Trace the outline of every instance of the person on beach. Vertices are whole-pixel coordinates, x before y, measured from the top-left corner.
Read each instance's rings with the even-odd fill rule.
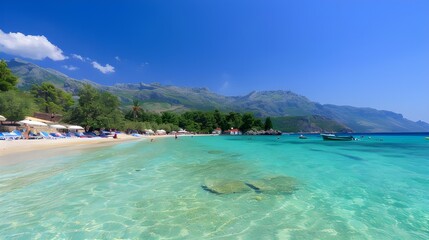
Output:
[[[24,124],[25,129],[23,134],[24,138],[28,140],[29,138],[30,130],[30,126],[28,124]]]
[[[175,133],[175,138],[177,141],[178,138],[177,133]]]

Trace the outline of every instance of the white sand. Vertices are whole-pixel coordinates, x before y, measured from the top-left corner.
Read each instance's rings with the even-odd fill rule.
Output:
[[[15,163],[19,158],[21,162],[24,159],[29,159],[36,152],[50,152],[47,150],[60,150],[69,151],[75,149],[81,149],[88,148],[105,146],[122,142],[129,141],[137,140],[142,138],[139,138],[124,134],[118,134],[118,139],[108,138],[72,138],[44,139],[20,140],[0,140],[0,165],[7,165]]]
[[[108,138],[68,138],[64,139],[60,138],[56,139],[43,139],[21,140],[0,140],[0,165],[10,165],[37,157],[44,156],[55,155],[72,151],[98,147],[108,146],[110,145],[128,141],[136,141],[146,139],[149,143],[151,139],[161,138],[168,137],[174,137],[174,135],[147,136],[139,137],[123,134],[118,134],[118,139]],[[189,136],[193,135],[179,135],[179,137]],[[198,136],[208,136],[206,135],[195,135]]]

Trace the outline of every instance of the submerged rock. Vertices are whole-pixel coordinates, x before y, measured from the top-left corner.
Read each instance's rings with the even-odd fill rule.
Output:
[[[247,183],[245,183],[246,185],[252,189],[257,193],[261,193],[260,188],[257,187],[251,184]]]
[[[206,180],[205,185],[202,186],[203,189],[212,193],[219,194],[243,193],[251,191],[251,187],[250,189],[244,182],[236,180],[229,180],[231,181],[225,180],[210,180],[212,181],[207,181]]]
[[[205,185],[201,185],[201,188],[204,190],[214,194],[221,194],[217,192],[210,188]]]
[[[246,192],[254,191],[259,194],[289,194],[293,192],[297,189],[298,182],[295,178],[286,176],[277,176],[268,178],[260,179],[244,182],[237,180],[225,180],[221,179],[213,180],[206,180],[204,185],[200,186],[205,190],[211,193],[218,194],[247,193]],[[257,200],[261,200],[263,198],[254,198]]]
[[[217,150],[209,150],[208,153],[211,154],[219,154],[223,153],[223,151]]]
[[[246,185],[255,190],[256,192],[261,193],[274,194],[291,193],[297,189],[297,182],[295,178],[286,176],[279,176],[275,177],[255,180],[247,182]]]
[[[257,195],[253,197],[254,200],[259,201],[263,200],[263,197],[261,195]]]

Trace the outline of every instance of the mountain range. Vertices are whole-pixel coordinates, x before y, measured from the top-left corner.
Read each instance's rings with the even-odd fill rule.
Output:
[[[101,85],[88,80],[77,80],[55,70],[41,67],[32,63],[17,59],[8,60],[9,69],[20,79],[18,89],[29,90],[33,84],[39,84],[43,82],[50,82],[56,86],[76,95],[80,87],[85,84],[89,84],[100,90],[109,92],[119,97],[124,108],[132,104],[133,99],[141,100],[144,109],[151,111],[171,111],[180,112],[188,110],[209,110],[218,109],[222,111],[252,112],[258,117],[263,117],[318,116],[306,119],[330,119],[336,121],[345,129],[350,129],[356,132],[429,132],[429,124],[421,121],[414,122],[405,118],[400,114],[389,111],[347,106],[340,106],[329,104],[320,104],[312,101],[305,97],[290,91],[255,91],[243,96],[225,96],[212,92],[206,88],[190,88],[154,83],[140,83],[118,84],[111,86]],[[276,121],[282,122],[281,118]]]

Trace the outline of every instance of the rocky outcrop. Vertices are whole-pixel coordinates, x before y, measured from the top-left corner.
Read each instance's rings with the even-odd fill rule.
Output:
[[[280,135],[283,133],[280,131],[271,129],[269,130],[260,130],[258,131],[254,130],[250,130],[245,133],[245,135]]]

